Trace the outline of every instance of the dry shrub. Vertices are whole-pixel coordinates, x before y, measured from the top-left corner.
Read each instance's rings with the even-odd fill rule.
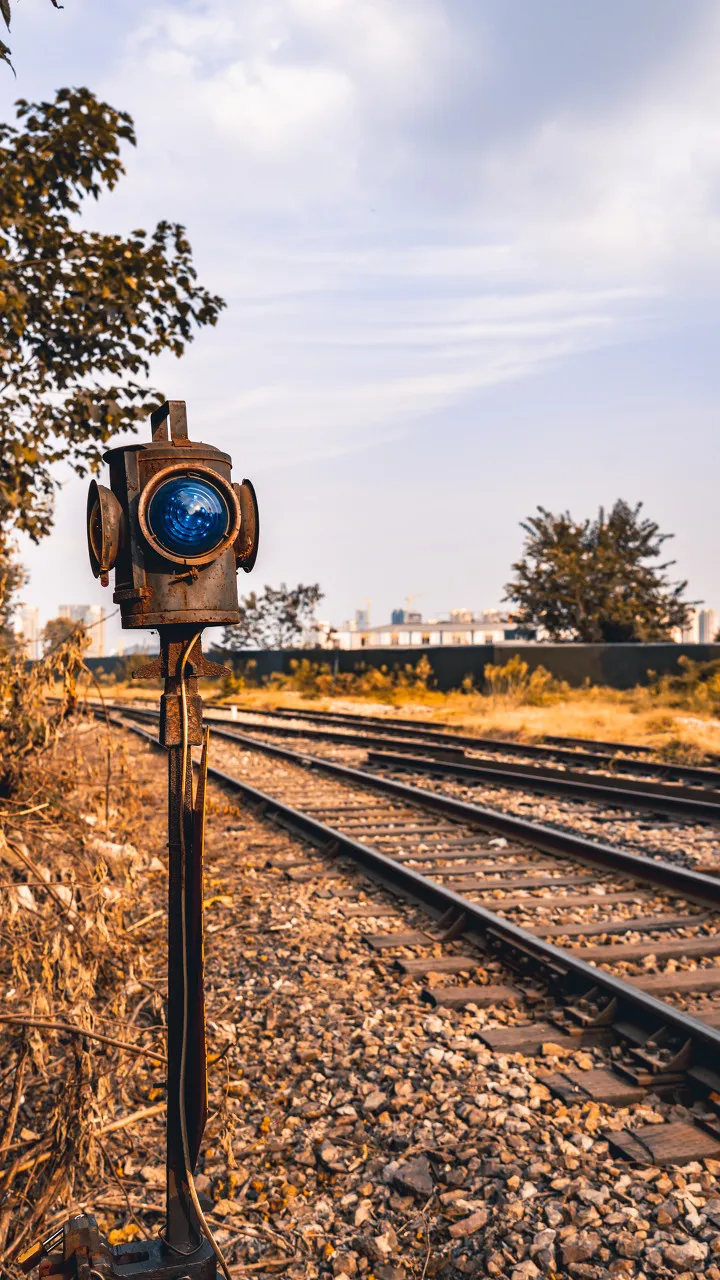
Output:
[[[142,892],[143,858],[134,847],[95,837],[91,825],[67,822],[64,830],[36,814],[34,819],[6,819],[0,838],[0,913],[4,922],[0,948],[0,979],[6,995],[0,1021],[3,1071],[0,1094],[6,1110],[0,1145],[3,1154],[0,1220],[0,1262],[5,1265],[36,1232],[51,1208],[67,1205],[74,1195],[107,1173],[105,1152],[97,1132],[100,1119],[115,1099],[127,1101],[123,1080],[134,1064],[137,1084],[144,1077],[137,1058],[93,1037],[97,1033],[119,1041],[130,1039],[125,1028],[142,995],[143,961],[124,932],[127,914],[135,914]]]
[[[78,626],[66,640],[38,662],[28,663],[16,649],[0,648],[0,798],[9,798],[19,792],[27,793],[28,786],[32,786],[37,767],[45,768],[45,762],[55,743],[58,731],[64,720],[77,706],[77,678],[84,666],[82,654],[88,643],[83,628]],[[60,696],[56,704],[49,706],[46,697],[60,685]]]
[[[142,857],[133,846],[116,843],[101,825],[105,785],[104,757],[94,741],[88,767],[83,755],[83,737],[99,730],[70,716],[77,704],[76,680],[83,665],[84,635],[78,631],[40,662],[30,665],[10,651],[0,651],[0,987],[0,1269],[7,1271],[19,1251],[58,1208],[103,1174],[112,1178],[98,1131],[98,1118],[118,1101],[126,1104],[130,1069],[135,1089],[152,1063],[137,1056],[144,1019],[137,1014],[153,998],[140,984],[144,962],[124,932],[126,916],[136,914],[146,891]],[[94,1038],[99,1033],[113,1040],[134,1040],[138,1048],[130,1051]],[[93,773],[93,790],[76,790],[87,766]],[[44,695],[60,685],[60,698],[48,705]],[[134,1018],[135,1026],[129,1036],[125,1024]]]
[[[503,665],[487,664],[484,673],[486,694],[495,699],[502,699],[515,705],[541,706],[551,704],[565,699],[570,693],[569,685],[565,682],[556,679],[541,665],[530,671],[528,663],[515,654]]]
[[[675,735],[655,749],[660,759],[673,763],[694,766],[705,766],[709,763],[707,753],[698,745]]]
[[[720,659],[707,662],[696,662],[683,655],[678,659],[678,664],[682,669],[680,674],[656,676],[652,679],[647,692],[653,702],[672,707],[697,712],[703,712],[718,716],[720,712]]]
[[[221,679],[219,689],[214,685],[211,696],[222,698],[226,698],[235,696],[250,688],[260,687],[257,672],[257,663],[253,658],[242,663],[236,668],[227,667]]]
[[[358,666],[354,672],[336,672],[329,664],[313,663],[309,659],[291,660],[291,674],[274,674],[268,683],[272,689],[294,691],[309,699],[337,696],[361,697],[391,704],[404,701],[410,696],[421,699],[427,693],[433,682],[432,667],[426,655],[422,655],[415,665],[407,664],[401,668]]]

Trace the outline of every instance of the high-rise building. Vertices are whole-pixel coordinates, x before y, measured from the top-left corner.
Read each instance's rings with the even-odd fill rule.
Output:
[[[718,617],[716,611],[712,609],[701,609],[698,615],[698,639],[700,643],[706,644],[713,643],[718,633]]]
[[[16,635],[24,650],[26,658],[35,661],[40,657],[40,636],[39,613],[38,608],[31,606],[23,606],[18,610]]]
[[[679,635],[680,643],[687,644],[693,644],[698,642],[699,632],[699,611],[694,608],[690,608],[688,614],[688,621],[687,625],[679,629]]]
[[[105,613],[102,606],[82,604],[84,605],[59,605],[58,617],[70,619],[71,622],[81,623],[87,628],[90,646],[87,652],[88,657],[103,657],[105,653]]]

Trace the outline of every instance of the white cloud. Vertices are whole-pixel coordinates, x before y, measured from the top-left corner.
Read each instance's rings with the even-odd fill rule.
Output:
[[[462,148],[443,151],[443,129],[451,130],[455,82],[478,84],[491,67],[483,20],[474,23],[471,49],[441,0],[274,0],[240,7],[234,0],[207,0],[201,4],[156,5],[142,16],[105,90],[115,101],[127,100],[137,118],[141,144],[122,198],[167,212],[179,200],[206,277],[229,298],[230,307],[213,339],[215,365],[225,360],[216,410],[231,416],[238,395],[255,408],[257,424],[274,433],[291,405],[328,451],[367,443],[367,429],[405,430],[409,421],[501,380],[525,377],[552,361],[632,336],[661,316],[667,279],[681,266],[716,255],[717,103],[707,102],[717,57],[707,54],[701,74],[685,48],[674,65],[645,69],[630,92],[582,113],[571,100],[538,113],[528,129],[465,132]],[[194,383],[192,354],[185,367]]]

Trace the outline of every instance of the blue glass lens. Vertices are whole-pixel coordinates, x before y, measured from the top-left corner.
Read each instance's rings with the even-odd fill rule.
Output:
[[[148,510],[148,524],[157,541],[167,550],[176,555],[191,557],[204,555],[220,543],[228,530],[229,514],[225,501],[213,485],[202,479],[190,476],[171,479],[160,485],[151,499]]]

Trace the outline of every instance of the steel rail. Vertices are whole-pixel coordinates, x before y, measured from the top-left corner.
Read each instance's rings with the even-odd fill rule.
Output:
[[[287,720],[309,719],[314,723],[326,723],[340,728],[349,725],[360,726],[384,737],[408,738],[441,744],[453,744],[481,752],[537,757],[541,760],[557,760],[577,766],[596,767],[669,779],[675,778],[720,790],[720,770],[665,762],[615,756],[608,752],[564,749],[558,746],[481,737],[456,732],[451,726],[444,730],[427,727],[433,722],[417,721],[417,729],[409,728],[414,722],[406,720],[384,720],[379,717],[364,717],[341,713],[279,709],[264,711],[252,708],[238,708],[243,716],[272,717]],[[301,736],[301,730],[287,729],[288,736]],[[279,729],[273,726],[265,726],[267,733],[280,733]],[[319,731],[309,730],[304,736],[319,736]],[[641,750],[633,747],[626,750]]]
[[[588,739],[576,736],[565,736],[544,734],[543,741],[548,744],[560,746],[576,746],[584,748],[590,745],[599,750],[606,751],[611,754],[621,752],[633,752],[639,754],[652,754],[656,749],[646,744],[631,744],[605,740]]]
[[[456,726],[433,720],[397,717],[377,717],[359,712],[343,712],[314,709],[275,708],[271,714],[286,717],[290,717],[297,714],[320,721],[354,723],[379,723],[388,726],[408,727],[412,730],[422,729],[453,736],[457,731]],[[545,734],[541,743],[528,744],[542,748],[548,744],[558,747],[591,747],[606,754],[620,752],[634,752],[640,754],[652,753],[654,748],[645,744],[622,743],[568,736],[550,735]],[[242,708],[244,714],[266,714],[257,708]]]
[[[611,806],[645,809],[706,822],[720,823],[720,793],[691,792],[688,788],[676,787],[624,778],[620,784],[605,776],[591,776],[510,762],[498,764],[466,760],[450,760],[371,750],[368,754],[368,763],[389,767],[394,766],[406,771],[453,777],[470,782],[482,782],[545,793],[565,795],[577,799],[600,800]]]
[[[210,734],[260,752],[315,771],[322,772],[395,797],[418,807],[504,835],[556,857],[569,856],[587,865],[621,872],[634,880],[659,886],[706,906],[720,907],[720,879],[697,871],[593,841],[560,828],[548,827],[493,809],[479,806],[439,793],[425,790],[350,766],[268,743],[244,733],[213,727]],[[159,712],[134,711],[129,714],[157,720]]]
[[[443,742],[418,738],[375,735],[370,732],[353,733],[341,727],[324,729],[313,726],[303,727],[281,724],[263,724],[246,726],[254,731],[263,732],[271,736],[310,738],[342,745],[366,747],[373,744],[380,746],[392,745],[396,751],[406,751],[411,752],[421,746],[441,758],[456,759],[465,755],[464,746],[446,737]],[[212,724],[236,724],[237,722],[206,714],[204,718],[206,722]]]
[[[237,778],[209,765],[208,773],[215,781],[242,795],[262,817],[308,840],[321,850],[345,854],[377,880],[438,916],[452,915],[458,920],[465,918],[464,936],[474,936],[484,948],[492,950],[496,943],[509,947],[523,960],[530,956],[557,982],[560,973],[572,981],[576,994],[600,988],[610,999],[619,1002],[613,1021],[622,1022],[624,1010],[636,1017],[640,1015],[652,1033],[667,1027],[682,1038],[702,1047],[709,1065],[715,1066],[720,1048],[720,1031],[604,970],[597,969],[581,959],[579,955],[536,937],[484,907],[367,845]],[[112,717],[112,721],[159,746],[157,739],[148,731]],[[344,770],[354,781],[372,785],[377,779],[354,770]],[[311,765],[313,758],[298,757],[294,763]],[[280,755],[282,749],[274,748],[272,753]],[[720,885],[715,886],[720,899]]]

